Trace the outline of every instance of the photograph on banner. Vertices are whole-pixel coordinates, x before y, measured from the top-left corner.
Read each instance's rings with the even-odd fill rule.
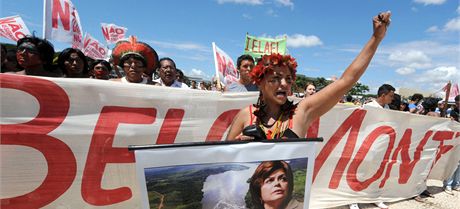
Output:
[[[308,162],[308,158],[302,158],[298,159],[294,159],[274,161],[265,161],[261,162],[201,164],[178,166],[145,168],[144,172],[150,208],[158,208],[162,205],[166,208],[196,207],[201,208],[225,208],[230,205],[234,208],[256,208],[258,200],[263,200],[263,197],[269,199],[287,199],[286,203],[292,202],[297,205],[303,204],[305,186],[306,172]],[[252,196],[257,188],[260,190],[260,196]],[[254,189],[249,189],[252,182]],[[269,175],[264,179],[268,172]],[[228,189],[231,184],[231,190]]]
[[[309,155],[304,149],[302,157],[295,153],[291,157],[285,154],[281,157],[254,158],[256,152],[261,156],[267,155],[266,144],[259,143],[263,146],[257,150],[258,146],[243,144],[235,145],[197,146],[174,148],[177,150],[171,152],[171,148],[159,148],[143,150],[136,150],[136,163],[139,186],[143,197],[143,208],[242,208],[308,208],[309,193],[311,188],[311,171],[313,167],[312,160],[315,155]],[[295,147],[294,143],[276,143],[276,146],[271,145],[268,153],[277,153],[289,150],[284,144],[289,144]],[[173,159],[168,166],[164,159],[172,159],[178,157],[177,151],[185,152],[182,163]],[[192,150],[196,153],[204,153],[199,156],[185,154]],[[240,151],[245,153],[252,149],[253,154],[246,157]],[[239,146],[238,150],[230,146]],[[239,155],[239,159],[232,159]],[[284,148],[275,148],[279,145]],[[154,159],[163,159],[161,162]],[[310,152],[314,151],[313,145]],[[170,151],[168,155],[165,150]],[[233,156],[228,153],[233,152]],[[302,146],[308,150],[308,147]]]

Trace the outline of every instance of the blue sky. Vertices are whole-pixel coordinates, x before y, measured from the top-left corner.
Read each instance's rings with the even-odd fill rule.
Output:
[[[303,0],[161,0],[130,1],[108,0],[84,1],[72,0],[79,13],[83,32],[87,32],[103,43],[100,23],[113,23],[128,28],[128,35],[136,35],[140,41],[148,42],[161,57],[169,56],[176,61],[178,68],[183,69],[187,75],[210,79],[215,71],[211,43],[214,42],[235,59],[243,53],[245,34],[268,37],[287,35],[287,44],[289,51],[299,62],[298,73],[313,77],[325,77],[340,76],[368,40],[372,33],[371,18],[379,12],[391,10],[392,14],[392,23],[386,37],[365,74],[361,78],[360,82],[371,87],[371,94],[383,83],[389,83],[397,88],[406,87],[429,91],[437,91],[449,80],[459,84],[460,76],[460,9],[458,0],[317,0],[313,1]],[[36,35],[42,36],[43,0],[17,0],[11,1],[1,0],[1,17],[20,15],[27,25],[30,31],[36,31]],[[52,41],[58,51],[71,45]],[[1,42],[12,43],[8,39],[0,38]]]

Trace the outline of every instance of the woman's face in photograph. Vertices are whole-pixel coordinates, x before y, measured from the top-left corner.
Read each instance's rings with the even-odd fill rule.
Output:
[[[288,194],[288,181],[285,173],[283,169],[279,169],[275,171],[269,176],[269,177],[265,178],[261,187],[261,197],[264,203],[271,202],[283,201],[287,196]]]

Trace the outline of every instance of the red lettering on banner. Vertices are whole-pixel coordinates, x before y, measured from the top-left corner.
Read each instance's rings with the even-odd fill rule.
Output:
[[[240,110],[238,109],[232,109],[234,110],[229,110],[224,112],[217,117],[210,129],[207,135],[206,140],[207,141],[219,141],[222,139],[223,135],[232,122],[234,120],[233,119]]]
[[[40,208],[45,206],[52,202],[62,195],[72,184],[76,175],[76,159],[71,150],[66,144],[58,139],[47,134],[54,130],[64,121],[69,109],[69,100],[68,96],[62,88],[50,81],[43,79],[25,76],[4,75],[0,75],[0,87],[14,89],[25,92],[35,97],[39,104],[39,110],[37,117],[28,122],[19,124],[8,124],[0,125],[1,133],[1,145],[18,145],[31,147],[41,152],[46,160],[48,169],[46,177],[39,187],[28,193],[20,196],[1,199],[1,208],[7,209],[10,208]],[[4,155],[1,157],[8,157]]]
[[[91,39],[89,38],[87,39],[85,39],[84,42],[84,48],[88,48],[87,47],[91,41]]]
[[[120,28],[116,28],[114,32],[117,34],[119,34],[119,35],[124,33],[124,30]]]
[[[255,49],[257,45],[256,44],[258,41],[255,39],[253,39],[252,42],[252,47],[251,51],[256,52],[257,52]],[[260,46],[259,47],[260,49]]]
[[[112,147],[113,141],[117,128],[120,123],[135,124],[152,124],[156,118],[156,109],[150,108],[133,108],[127,107],[105,106],[102,110],[94,131],[89,150],[85,168],[83,174],[81,191],[83,199],[88,203],[97,206],[109,205],[128,200],[132,197],[132,193],[129,187],[123,187],[109,190],[102,188],[102,179],[106,165],[109,163],[135,163],[133,152],[129,152],[127,148],[116,148]]]
[[[54,28],[58,28],[58,20],[61,20],[64,30],[69,31],[70,29],[70,9],[69,2],[65,1],[64,4],[64,8],[62,8],[60,0],[53,0],[52,13],[52,27]]]
[[[0,25],[2,25],[16,22],[15,19],[15,17],[9,17],[11,18],[0,19]]]
[[[102,32],[105,39],[108,40],[110,39],[109,32],[107,27],[102,27]]]
[[[220,53],[219,54],[216,50],[216,55],[218,62],[218,67],[219,71],[221,71],[223,76],[225,77],[227,73],[226,71],[227,69],[225,56],[221,56]]]
[[[264,49],[264,54],[271,54],[272,50],[271,45],[272,42],[266,42]]]
[[[22,32],[20,30],[18,33],[17,31],[14,35],[17,40],[21,39],[27,36]]]
[[[356,142],[358,134],[364,118],[366,114],[366,110],[360,109],[355,109],[348,117],[339,127],[336,131],[327,142],[315,159],[315,163],[313,177],[313,182],[314,182],[319,171],[331,153],[335,148],[339,142],[350,129],[350,131],[344,149],[335,169],[330,181],[329,188],[337,188],[346,166],[351,158]]]
[[[157,139],[157,144],[173,144],[175,140],[181,124],[185,111],[182,109],[169,109],[166,115],[163,123],[160,129],[160,132]]]
[[[414,152],[414,156],[412,161],[410,160],[409,151],[410,145],[411,143],[412,129],[407,129],[404,133],[395,151],[393,152],[391,160],[387,167],[387,169],[384,177],[378,187],[382,189],[390,175],[393,166],[397,161],[397,157],[400,152],[401,154],[401,164],[399,168],[399,175],[398,184],[406,184],[411,175],[413,170],[415,166],[420,160],[422,151],[423,151],[424,147],[428,141],[433,132],[434,131],[427,131],[424,136],[420,142],[417,146]]]
[[[13,24],[9,24],[9,26],[14,34],[16,31],[21,29],[22,27],[19,25]]]
[[[394,129],[388,126],[380,126],[372,131],[363,142],[358,150],[357,154],[353,159],[349,167],[347,174],[347,182],[351,189],[355,191],[361,191],[369,187],[370,184],[374,182],[381,177],[384,171],[386,163],[387,163],[395,142],[396,133],[395,133]],[[374,175],[370,178],[363,181],[358,180],[357,175],[357,171],[360,165],[368,153],[371,146],[380,136],[385,134],[389,136],[389,141],[388,146],[383,159],[378,169]]]
[[[246,44],[245,51],[248,51],[249,49],[249,44],[251,40],[252,39],[247,36],[246,37]]]
[[[452,140],[454,135],[454,132],[450,131],[437,131],[434,135],[432,140],[436,141],[440,141],[440,143],[437,150],[436,157],[433,163],[432,167],[434,166],[441,157],[444,154],[450,151],[453,147],[452,145],[444,145],[444,141],[447,140]]]

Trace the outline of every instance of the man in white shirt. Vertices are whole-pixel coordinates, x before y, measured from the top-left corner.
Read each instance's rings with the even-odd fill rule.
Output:
[[[383,85],[379,87],[377,95],[378,96],[377,99],[376,99],[369,103],[365,104],[365,106],[370,106],[387,109],[390,109],[388,105],[389,104],[392,102],[395,92],[395,88],[392,86],[388,84],[383,84]]]
[[[177,73],[176,69],[176,65],[174,61],[170,58],[169,57],[165,57],[160,59],[159,64],[160,62],[160,68],[159,66],[158,71],[160,78],[154,81],[158,83],[162,86],[165,86],[179,88],[190,88],[184,83],[182,83],[176,80],[176,73]]]

